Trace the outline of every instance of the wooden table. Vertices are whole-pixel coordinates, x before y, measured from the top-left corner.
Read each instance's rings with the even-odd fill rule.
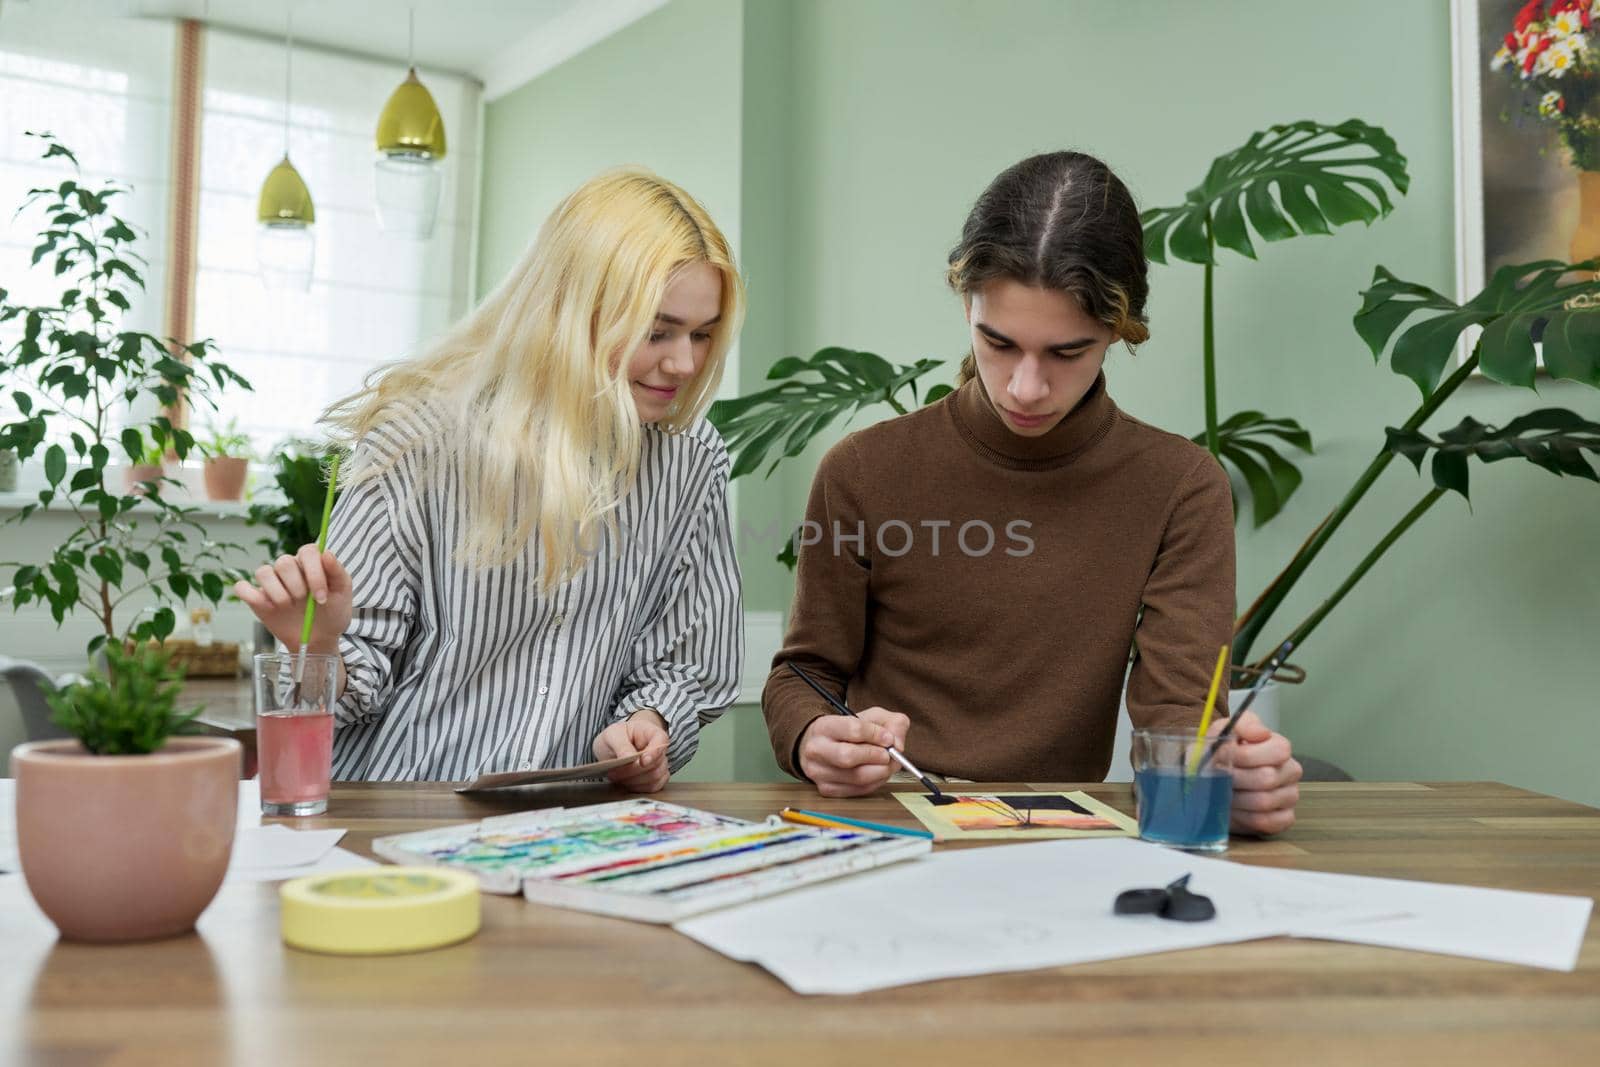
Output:
[[[227,885],[200,922],[198,934],[139,946],[61,944],[16,877],[2,877],[0,895],[0,1061],[45,1064],[195,1063],[508,1065],[515,1064],[832,1064],[1007,1065],[1020,1063],[1317,1064],[1600,1064],[1600,923],[1591,924],[1578,970],[1572,974],[1344,944],[1280,939],[1047,970],[936,982],[850,997],[800,997],[758,967],[728,960],[672,931],[485,895],[482,932],[468,943],[428,953],[367,959],[322,956],[286,949],[278,939],[275,885]],[[1585,895],[1600,895],[1600,810],[1497,784],[1307,784],[1299,824],[1281,841],[1234,843],[1230,858],[1255,864]],[[345,846],[364,853],[373,837],[536,806],[526,800],[465,798],[435,784],[336,786],[329,816],[297,825],[348,827]],[[662,794],[668,800],[753,818],[815,797],[797,786],[683,784]],[[911,824],[897,801],[881,796],[826,807],[866,818]],[[570,786],[539,793],[540,803],[587,803],[615,797],[605,786]],[[1088,792],[1131,811],[1127,786],[1095,785]]]
[[[240,741],[243,748],[243,777],[254,777],[257,768],[256,749],[256,726],[251,678],[246,677],[231,678],[202,678],[185,680],[179,700],[179,707],[185,709],[200,705],[203,709],[196,720],[200,732],[210,735],[231,737]]]

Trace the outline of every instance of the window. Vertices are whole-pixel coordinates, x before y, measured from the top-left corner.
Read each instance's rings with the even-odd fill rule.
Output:
[[[133,189],[113,202],[112,210],[143,231],[137,250],[148,259],[143,297],[131,293],[134,307],[123,323],[130,328],[161,334],[165,288],[172,77],[176,37],[172,23],[128,19],[116,34],[63,33],[61,19],[7,6],[0,32],[0,219],[0,284],[22,303],[55,303],[67,285],[56,279],[46,265],[31,267],[31,252],[44,217],[37,207],[17,218],[13,215],[30,188],[55,185],[72,172],[66,160],[41,161],[43,143],[24,134],[35,129],[51,131],[78,156],[86,183],[98,184],[111,178]],[[18,417],[8,388],[0,391],[0,420]],[[0,334],[0,345],[9,349],[20,337],[20,326],[13,321]]]
[[[215,418],[235,418],[262,453],[288,435],[309,433],[325,405],[355,390],[373,367],[409,355],[468,309],[476,173],[478,86],[458,76],[421,72],[444,117],[448,144],[438,218],[431,238],[420,242],[381,233],[374,210],[374,127],[387,97],[406,74],[401,65],[349,58],[295,45],[289,154],[311,191],[315,209],[316,268],[309,293],[266,288],[256,268],[256,202],[263,179],[284,154],[283,90],[285,54],[283,44],[219,31],[206,32],[194,336],[216,340],[220,358],[252,382],[255,392],[223,394]],[[202,438],[209,412],[195,412],[191,428]]]

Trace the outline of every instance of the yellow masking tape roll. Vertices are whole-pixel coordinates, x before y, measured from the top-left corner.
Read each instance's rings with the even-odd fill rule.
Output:
[[[459,872],[427,867],[387,867],[304,877],[285,883],[280,890],[282,938],[290,946],[325,953],[357,955],[387,954],[426,950],[465,940],[477,932],[480,924],[479,886],[475,877]]]

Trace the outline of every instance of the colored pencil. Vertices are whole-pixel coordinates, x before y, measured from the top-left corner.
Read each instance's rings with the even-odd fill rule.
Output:
[[[779,816],[786,821],[803,824],[844,829],[858,829],[881,833],[915,837],[936,840],[935,835],[928,831],[881,824],[839,816],[785,807]]]

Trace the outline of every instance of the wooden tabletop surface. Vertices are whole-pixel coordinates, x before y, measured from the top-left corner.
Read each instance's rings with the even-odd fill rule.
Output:
[[[278,939],[276,885],[228,884],[189,937],[122,947],[59,943],[16,875],[0,877],[0,1062],[36,1064],[424,1064],[463,1067],[491,1064],[837,1064],[1226,1064],[1600,1064],[1600,922],[1591,922],[1577,971],[1568,973],[1345,944],[1278,939],[1045,970],[934,982],[847,997],[801,997],[759,968],[725,958],[670,930],[484,895],[482,932],[466,943],[427,953],[383,958],[340,958],[288,950]],[[1283,840],[1233,842],[1230,859],[1255,864],[1600,897],[1600,810],[1497,784],[1327,783],[1304,786],[1300,822]],[[617,798],[604,786],[566,786],[509,797],[466,798],[433,784],[336,785],[328,816],[295,825],[348,827],[343,846],[365,854],[373,837],[555,803],[578,804]],[[756,819],[788,804],[817,805],[815,795],[796,785],[673,784],[663,799]],[[827,807],[868,819],[914,825],[894,798],[882,795]],[[1131,813],[1128,786],[1092,785],[1087,791]]]

